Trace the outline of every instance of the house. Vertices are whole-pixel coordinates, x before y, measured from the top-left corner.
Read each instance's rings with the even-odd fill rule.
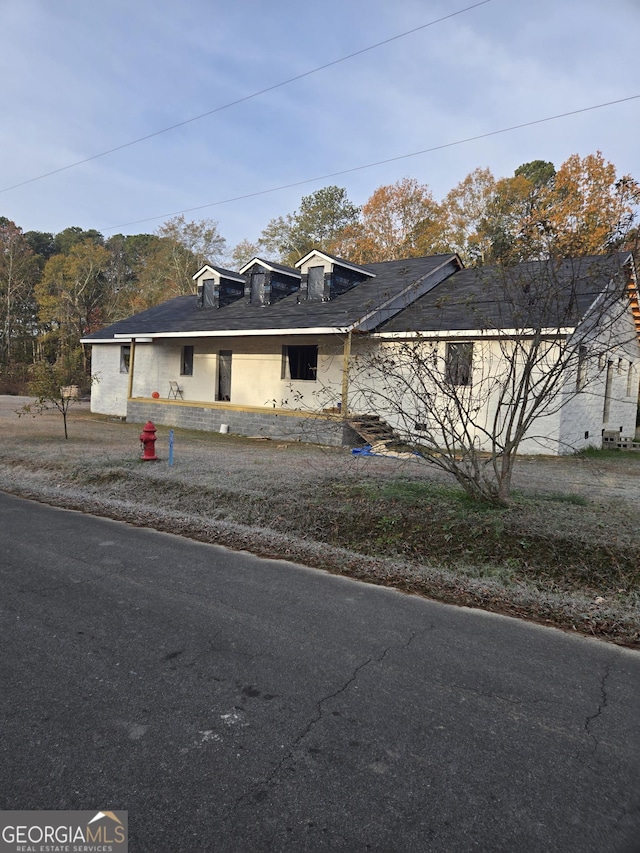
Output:
[[[542,412],[522,451],[557,453],[599,443],[605,430],[632,436],[635,430],[640,364],[638,291],[630,255],[601,256],[561,262],[543,261],[523,264],[507,273],[497,266],[465,270],[458,256],[450,254],[358,265],[314,249],[291,268],[255,257],[237,273],[208,263],[194,275],[194,295],[180,296],[88,336],[82,341],[92,348],[92,369],[97,378],[92,390],[91,411],[125,417],[131,421],[218,431],[224,423],[232,433],[310,440],[330,444],[353,444],[359,439],[353,427],[359,415],[381,415],[397,432],[417,438],[429,414],[418,405],[400,415],[392,403],[393,370],[384,368],[386,389],[380,385],[363,394],[366,377],[374,375],[367,357],[397,354],[411,346],[429,347],[431,365],[439,365],[439,387],[466,386],[469,394],[482,392],[483,425],[478,424],[478,442],[497,416],[504,419],[505,397],[487,389],[487,377],[517,361],[532,341],[545,340],[545,360],[535,368],[541,376],[560,365],[566,375],[561,386],[566,399]],[[575,348],[576,362],[560,357]]]

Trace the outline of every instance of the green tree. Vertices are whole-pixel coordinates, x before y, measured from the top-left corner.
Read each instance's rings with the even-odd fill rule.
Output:
[[[517,167],[514,173],[514,177],[524,177],[538,191],[544,188],[548,188],[553,185],[556,172],[553,162],[541,160],[534,160]]]
[[[88,241],[96,245],[104,246],[104,238],[102,234],[94,229],[85,230],[77,226],[71,226],[56,234],[54,238],[54,245],[55,251],[51,254],[69,254],[74,246]]]
[[[102,327],[110,318],[107,308],[111,295],[106,274],[109,268],[110,256],[106,248],[88,240],[72,247],[68,255],[56,254],[47,261],[42,278],[35,287],[39,319],[47,328],[47,336],[54,344],[57,355],[76,348],[83,336]]]
[[[346,228],[357,223],[361,209],[349,200],[345,189],[334,186],[328,186],[302,198],[299,209],[294,213],[272,219],[263,231],[258,244],[267,251],[276,255],[282,262],[291,266],[313,248],[318,248],[330,253],[334,252],[336,244]]]
[[[51,232],[27,231],[24,236],[38,262],[41,269],[43,268],[46,262],[52,255],[57,254],[59,250],[54,236]]]
[[[166,261],[163,238],[153,234],[124,235],[118,234],[108,239],[105,246],[110,255],[110,263],[106,274],[112,295],[109,314],[105,321],[113,322],[148,308],[160,302],[165,298],[167,273],[164,265]]]

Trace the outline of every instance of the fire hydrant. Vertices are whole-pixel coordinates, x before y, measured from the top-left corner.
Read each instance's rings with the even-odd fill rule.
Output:
[[[140,435],[140,440],[142,444],[144,451],[141,457],[141,461],[156,461],[160,458],[155,453],[156,431],[155,425],[149,420],[145,425]]]

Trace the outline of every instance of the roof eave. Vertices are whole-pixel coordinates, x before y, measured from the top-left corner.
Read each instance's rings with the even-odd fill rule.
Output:
[[[288,335],[344,335],[352,329],[348,325],[340,327],[316,327],[302,328],[298,327],[277,329],[272,328],[266,329],[232,329],[201,331],[176,331],[154,332],[152,336],[154,341],[161,339],[192,338],[248,337]],[[140,337],[134,333],[121,333],[116,335],[111,339],[91,340],[86,343],[118,343]],[[148,334],[143,337],[152,337]]]
[[[375,278],[376,274],[366,268],[334,257],[318,250],[312,250],[294,264],[296,268],[300,267],[310,258],[314,255],[320,256],[328,261],[333,265],[341,266],[346,269],[365,274],[371,278]]]
[[[573,334],[576,327],[551,328],[540,329],[530,328],[506,329],[472,329],[454,330],[450,329],[430,330],[413,330],[390,332],[372,332],[371,337],[376,339],[391,340],[421,338],[429,339],[468,338],[491,338],[495,339],[504,338],[515,338],[530,337],[541,334],[545,337],[566,337]]]

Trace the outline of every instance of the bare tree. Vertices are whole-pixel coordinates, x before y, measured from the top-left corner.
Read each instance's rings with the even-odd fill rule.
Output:
[[[607,395],[611,396],[611,367],[624,364],[627,397],[638,396],[639,337],[630,308],[630,297],[637,308],[637,291],[630,254],[565,261],[534,262],[510,268],[492,267],[461,271],[386,324],[353,350],[349,373],[349,409],[353,412],[376,413],[392,424],[419,457],[451,473],[471,497],[501,505],[509,504],[515,458],[524,443],[545,442],[553,433],[557,448],[563,441],[559,414],[573,404],[577,413],[595,411],[594,394],[597,398],[597,416],[606,422]]]
[[[62,417],[65,440],[68,438],[68,415],[70,407],[78,402],[83,391],[87,390],[92,381],[97,381],[97,377],[88,377],[84,367],[83,351],[80,347],[71,351],[67,351],[60,355],[53,364],[43,359],[31,365],[30,374],[29,392],[36,398],[33,402],[26,404],[17,411],[18,416],[29,415],[35,417],[49,410],[56,409]]]

